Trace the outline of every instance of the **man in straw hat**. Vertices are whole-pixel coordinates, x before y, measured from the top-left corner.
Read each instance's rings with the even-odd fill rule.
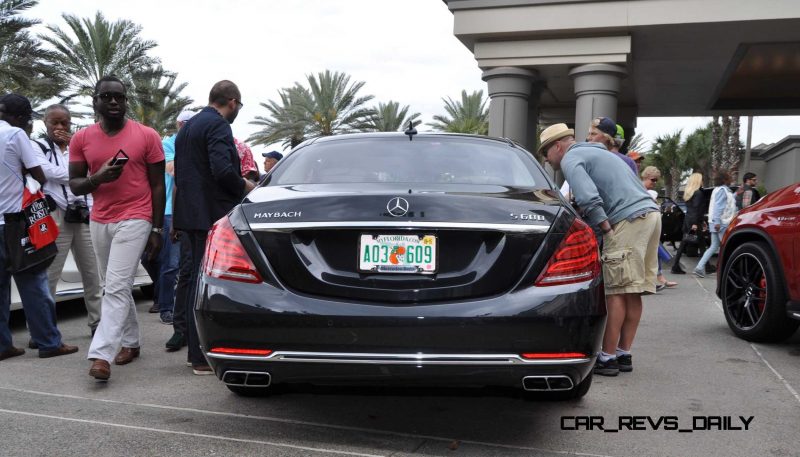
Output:
[[[603,273],[608,314],[602,350],[595,365],[595,373],[607,376],[615,376],[621,371],[632,371],[632,358],[630,352],[642,311],[641,294],[654,294],[657,269],[657,250],[661,227],[659,208],[650,197],[637,177],[632,174],[626,164],[613,155],[605,153],[606,147],[596,143],[576,143],[573,130],[562,124],[555,124],[542,131],[538,151],[555,170],[561,170],[569,183],[576,202],[586,223],[603,233]]]

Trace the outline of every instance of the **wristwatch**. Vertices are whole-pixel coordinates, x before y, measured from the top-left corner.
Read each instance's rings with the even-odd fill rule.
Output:
[[[163,227],[153,227],[151,230],[152,233],[162,234],[164,230]]]

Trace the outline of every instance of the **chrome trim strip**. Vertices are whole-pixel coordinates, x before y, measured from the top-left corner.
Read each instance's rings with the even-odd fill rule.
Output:
[[[282,231],[298,229],[337,229],[348,228],[371,229],[461,229],[494,231],[546,233],[550,229],[549,225],[500,224],[490,223],[431,222],[415,221],[361,221],[341,222],[328,221],[324,222],[298,222],[276,223],[251,223],[250,228],[255,231]]]
[[[207,352],[206,357],[216,359],[241,361],[274,362],[325,363],[338,364],[376,364],[399,365],[567,365],[587,363],[591,362],[591,358],[545,359],[527,360],[516,354],[400,354],[378,353],[346,353],[279,351],[266,356],[253,356],[222,354]]]

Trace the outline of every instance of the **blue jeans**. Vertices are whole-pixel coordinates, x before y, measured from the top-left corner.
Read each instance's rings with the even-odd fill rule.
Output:
[[[62,344],[61,335],[56,324],[55,303],[49,291],[46,267],[36,271],[14,274],[13,277],[20,295],[29,330],[33,341],[38,344],[40,351],[50,351],[58,349]],[[4,225],[0,225],[0,352],[5,352],[12,347],[11,333],[9,328],[10,306],[10,283],[12,276],[7,270],[7,256],[5,241]]]
[[[721,237],[725,232],[728,226],[721,226],[719,232],[710,232],[711,238],[711,244],[706,250],[697,265],[695,269],[697,271],[703,272],[706,265],[711,258],[714,254],[718,253],[720,247]]]
[[[158,304],[160,313],[167,311],[173,312],[175,298],[175,291],[180,255],[180,246],[178,242],[174,243],[170,240],[169,232],[172,225],[172,215],[164,215],[164,231],[162,237],[162,247],[159,255],[157,259],[153,261],[149,261],[143,256],[142,263],[153,281],[154,291],[154,303]]]

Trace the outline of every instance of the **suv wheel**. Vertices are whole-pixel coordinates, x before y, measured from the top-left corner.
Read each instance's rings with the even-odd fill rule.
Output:
[[[769,247],[764,242],[748,242],[736,248],[730,256],[720,277],[723,282],[721,286],[722,303],[725,317],[731,330],[739,337],[749,341],[760,342],[770,342],[781,341],[792,335],[799,326],[800,322],[790,319],[786,314],[785,304],[787,299],[779,269]]]

